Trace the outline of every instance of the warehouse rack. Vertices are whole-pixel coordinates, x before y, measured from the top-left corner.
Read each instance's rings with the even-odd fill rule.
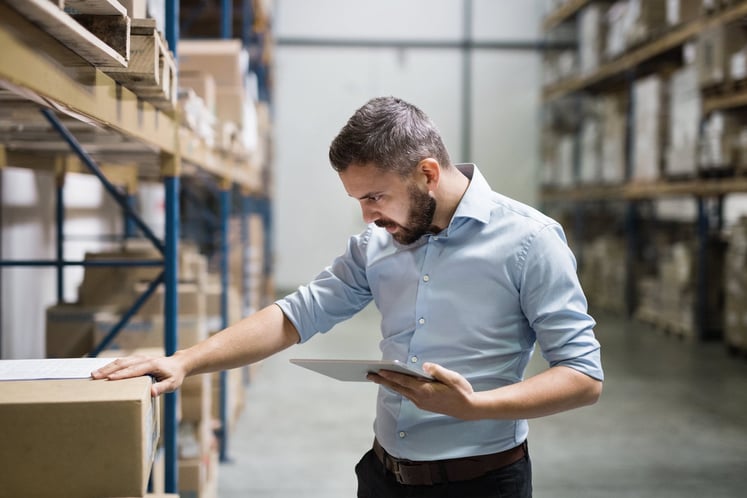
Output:
[[[723,227],[723,198],[730,194],[747,192],[747,178],[737,176],[675,179],[661,179],[653,181],[632,180],[632,116],[636,103],[633,97],[633,82],[636,77],[648,75],[664,67],[680,64],[683,45],[694,40],[702,32],[714,27],[741,22],[747,19],[747,1],[730,1],[726,2],[713,2],[716,6],[706,13],[705,8],[696,18],[663,30],[635,45],[608,61],[603,61],[593,70],[584,74],[577,73],[545,85],[541,91],[542,101],[547,105],[562,99],[569,99],[578,102],[588,96],[622,89],[628,99],[625,151],[625,179],[623,183],[603,185],[542,186],[540,197],[545,206],[571,206],[573,213],[573,232],[579,238],[584,234],[585,206],[596,206],[598,202],[621,203],[624,207],[623,226],[626,242],[626,277],[625,308],[628,315],[632,316],[636,301],[634,256],[640,245],[639,233],[642,209],[646,202],[667,197],[693,197],[697,204],[697,218],[694,225],[697,238],[696,265],[695,333],[698,340],[711,338],[705,315],[709,274],[707,250],[712,230]],[[545,17],[542,26],[546,36],[550,38],[559,27],[575,22],[582,9],[594,3],[610,5],[610,1],[568,0]],[[747,89],[743,85],[721,91],[702,94],[703,117],[714,111],[735,109],[747,106]],[[580,128],[575,131],[573,159],[574,163],[574,176],[579,177]],[[579,253],[579,263],[584,264]]]
[[[129,81],[117,67],[127,66],[129,44],[138,34],[177,53],[179,1],[166,0],[165,41],[151,30],[152,25],[127,18],[118,2],[66,0],[81,15],[75,19],[49,0],[1,0],[0,5],[0,99],[3,109],[13,109],[25,130],[8,130],[0,147],[0,168],[9,166],[51,171],[57,175],[56,223],[57,227],[56,259],[51,261],[1,261],[0,266],[51,266],[57,268],[57,296],[62,302],[63,268],[71,265],[98,266],[163,266],[163,270],[91,354],[100,353],[161,283],[165,287],[164,338],[166,355],[172,355],[177,349],[177,276],[181,177],[207,174],[218,186],[221,210],[215,218],[220,232],[221,326],[228,326],[228,224],[233,200],[237,196],[242,225],[242,242],[249,243],[244,221],[250,213],[259,213],[265,221],[265,230],[270,231],[270,204],[248,156],[216,150],[181,126],[175,104],[175,73],[168,60],[169,51],[162,51],[152,79],[160,84],[148,87]],[[68,172],[89,172],[96,175],[124,212],[125,239],[139,233],[150,241],[164,258],[148,261],[68,261],[64,259],[64,175]],[[133,209],[134,187],[138,180],[162,180],[165,188],[165,238],[161,242]],[[170,392],[164,399],[165,490],[178,492],[177,422],[176,395]],[[101,7],[116,22],[104,31],[116,31],[121,38],[115,43],[93,29],[85,16],[97,16]],[[226,380],[221,372],[221,461],[227,460]],[[266,255],[265,272],[272,271]],[[129,185],[124,192],[114,185]],[[132,34],[132,40],[120,40]]]

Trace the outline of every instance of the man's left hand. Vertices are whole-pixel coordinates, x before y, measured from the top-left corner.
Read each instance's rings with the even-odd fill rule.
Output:
[[[400,394],[415,404],[418,408],[467,420],[473,420],[478,418],[475,403],[475,393],[470,383],[460,374],[433,363],[425,363],[422,370],[434,377],[435,381],[422,380],[409,375],[383,370],[377,374],[371,373],[367,378],[377,384],[382,385]]]

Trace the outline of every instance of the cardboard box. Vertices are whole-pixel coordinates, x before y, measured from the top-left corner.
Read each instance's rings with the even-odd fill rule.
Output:
[[[112,310],[105,307],[85,307],[72,304],[62,304],[49,307],[46,311],[46,358],[74,358],[83,356],[89,353],[94,348],[94,324],[97,314]]]
[[[164,347],[164,318],[160,316],[146,317],[136,315],[125,325],[108,345],[108,349],[117,349],[127,351],[143,348]],[[204,316],[179,315],[177,325],[177,349],[184,349],[204,340],[208,337],[207,328],[207,322]],[[94,327],[94,339],[96,344],[103,340],[119,321],[119,316],[101,313],[96,315],[96,321]]]
[[[113,382],[84,379],[0,382],[0,426],[4,435],[0,450],[0,468],[3,474],[0,497],[55,497],[91,498],[141,496],[145,494],[159,434],[158,409],[150,394],[152,381],[148,376]]]
[[[243,87],[248,70],[249,56],[240,39],[216,39],[214,40],[180,40],[178,49],[179,55],[179,71],[199,71],[206,72],[212,75],[217,86]]]

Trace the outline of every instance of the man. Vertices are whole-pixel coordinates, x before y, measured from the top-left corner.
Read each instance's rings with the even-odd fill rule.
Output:
[[[116,379],[149,373],[158,379],[153,388],[154,395],[179,388],[185,376],[234,367],[254,362],[327,330],[364,308],[372,299],[381,313],[382,357],[420,366],[438,381],[431,382],[388,371],[368,377],[379,385],[374,446],[357,465],[358,497],[531,497],[531,467],[527,447],[527,420],[594,403],[601,394],[603,374],[600,359],[600,347],[593,334],[594,320],[587,314],[587,304],[575,272],[575,261],[558,224],[534,209],[493,192],[475,165],[453,165],[435,125],[417,107],[393,97],[374,98],[356,111],[331,144],[329,155],[347,193],[359,202],[367,228],[349,240],[347,250],[309,284],[199,344],[165,359],[120,359],[94,373],[93,377]],[[536,341],[551,367],[526,381],[523,375]]]

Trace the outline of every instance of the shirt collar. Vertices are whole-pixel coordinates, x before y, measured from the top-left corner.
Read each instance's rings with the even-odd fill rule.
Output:
[[[491,205],[488,201],[493,191],[475,164],[469,163],[463,164],[456,164],[457,169],[468,178],[470,182],[462,198],[459,203],[450,223],[450,225],[456,220],[460,218],[472,218],[486,224],[489,220],[491,215]]]

